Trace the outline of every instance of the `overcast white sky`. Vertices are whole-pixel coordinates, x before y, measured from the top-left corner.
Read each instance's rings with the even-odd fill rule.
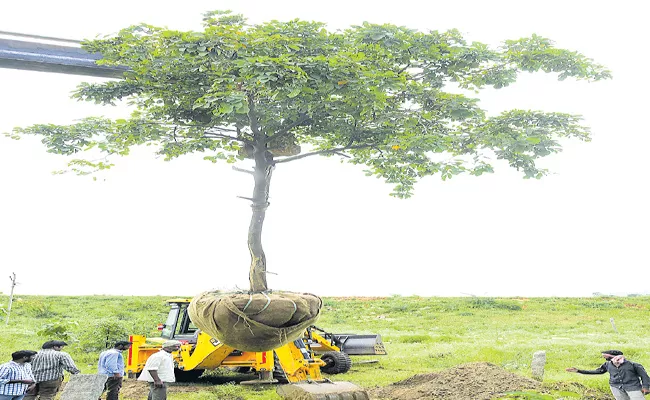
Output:
[[[117,1],[24,1],[6,3],[0,13],[0,30],[79,39],[110,33],[134,23],[145,22],[177,29],[199,29],[202,11],[229,8],[247,15],[252,22],[297,18],[327,22],[330,28],[342,28],[365,21],[398,24],[420,29],[459,29],[471,39],[493,44],[535,33],[554,39],[559,46],[580,51],[612,69],[615,79],[607,82],[558,82],[546,75],[526,76],[510,88],[482,93],[482,107],[494,112],[517,107],[583,114],[594,135],[591,143],[572,142],[545,163],[555,174],[540,181],[527,181],[504,166],[491,176],[455,178],[445,183],[434,177],[418,184],[415,198],[399,200],[388,197],[391,187],[333,159],[313,159],[281,165],[275,170],[263,240],[267,256],[270,288],[324,295],[529,296],[583,296],[595,293],[648,293],[648,175],[647,150],[650,144],[646,119],[650,86],[644,72],[650,61],[646,47],[646,19],[637,1],[420,1],[398,2],[354,1]],[[188,295],[214,288],[247,288],[249,257],[245,239],[251,212],[248,203],[235,197],[251,195],[253,181],[225,166],[189,158],[164,163],[143,151],[118,161],[117,166],[94,183],[90,178],[50,175],[65,165],[65,158],[46,153],[38,141],[0,139],[0,291],[9,292],[11,271],[18,275],[17,294],[70,294]],[[93,78],[0,69],[0,132],[35,123],[66,123],[90,115],[121,116],[125,111],[69,101],[69,93],[79,83]]]

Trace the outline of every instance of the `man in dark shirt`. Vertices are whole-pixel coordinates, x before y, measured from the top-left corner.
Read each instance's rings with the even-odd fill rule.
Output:
[[[642,365],[625,359],[622,352],[618,350],[607,350],[602,352],[602,354],[606,361],[597,370],[583,370],[572,367],[565,371],[583,374],[603,374],[609,371],[610,375],[609,385],[616,400],[644,400],[644,395],[650,393],[650,378]]]

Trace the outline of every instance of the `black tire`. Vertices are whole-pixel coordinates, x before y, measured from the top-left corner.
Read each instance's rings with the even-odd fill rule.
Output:
[[[325,366],[321,367],[321,371],[330,374],[339,374],[348,372],[352,366],[352,362],[350,358],[346,353],[342,352],[326,352],[321,356],[321,360],[323,360],[326,364]]]
[[[277,380],[279,384],[288,384],[289,382],[288,378],[280,363],[279,358],[275,352],[273,352],[274,356],[274,360],[273,379]]]
[[[197,380],[203,374],[204,370],[202,369],[188,370],[186,371],[175,368],[174,372],[175,376],[176,382],[192,382]]]
[[[129,372],[126,376],[126,378],[131,379],[135,379],[139,378],[142,372],[143,371],[135,373],[131,372]]]

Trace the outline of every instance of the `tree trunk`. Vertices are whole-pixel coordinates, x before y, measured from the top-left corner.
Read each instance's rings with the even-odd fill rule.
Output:
[[[265,143],[264,144],[254,146],[253,156],[255,161],[254,174],[254,190],[252,198],[252,215],[248,235],[248,244],[251,257],[251,263],[249,275],[250,290],[254,292],[268,291],[266,276],[266,260],[262,245],[261,236],[266,210],[269,205],[268,199],[269,195],[269,188],[273,167],[272,155],[266,149]]]

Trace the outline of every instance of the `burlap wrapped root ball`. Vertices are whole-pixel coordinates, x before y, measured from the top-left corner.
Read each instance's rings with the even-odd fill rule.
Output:
[[[284,345],[301,337],[305,329],[316,322],[322,305],[322,300],[317,296],[310,294],[301,294],[288,292],[276,293],[240,293],[222,294],[210,292],[205,292],[192,299],[188,309],[191,320],[201,330],[225,344],[241,351],[268,351]]]

